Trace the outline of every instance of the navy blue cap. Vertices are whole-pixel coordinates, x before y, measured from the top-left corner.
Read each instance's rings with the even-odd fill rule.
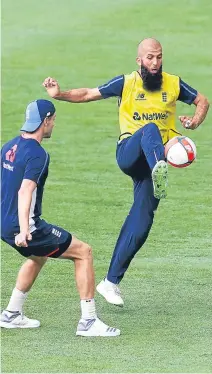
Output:
[[[29,103],[26,109],[26,120],[22,127],[20,131],[33,132],[38,129],[41,124],[44,120],[44,119],[49,117],[53,115],[56,111],[55,107],[52,102],[47,100],[41,99]]]

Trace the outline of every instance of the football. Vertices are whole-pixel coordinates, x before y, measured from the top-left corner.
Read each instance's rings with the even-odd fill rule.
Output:
[[[177,136],[168,141],[168,142],[165,146],[165,156],[168,163],[174,167],[179,168],[187,167],[188,166],[195,160],[196,156],[196,147],[193,141],[189,138],[185,136]]]

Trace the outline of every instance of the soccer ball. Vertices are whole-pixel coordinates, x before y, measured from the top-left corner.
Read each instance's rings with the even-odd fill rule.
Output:
[[[189,138],[185,136],[177,136],[168,141],[168,142],[165,146],[165,156],[166,158],[168,163],[174,167],[179,168],[187,167],[188,166],[195,160],[196,156],[196,147],[193,141]]]

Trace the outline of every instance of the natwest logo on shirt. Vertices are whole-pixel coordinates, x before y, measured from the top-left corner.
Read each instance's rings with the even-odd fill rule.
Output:
[[[138,112],[134,112],[133,117],[134,120],[152,121],[153,120],[163,120],[168,118],[168,114],[166,111],[165,113],[161,112],[145,113],[139,114]]]
[[[13,171],[14,167],[15,166],[11,166],[11,165],[4,162],[3,163],[3,167],[8,170],[11,171]]]

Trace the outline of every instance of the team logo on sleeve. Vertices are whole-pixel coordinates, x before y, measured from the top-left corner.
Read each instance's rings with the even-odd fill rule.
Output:
[[[6,155],[6,160],[12,162],[10,163],[14,162],[16,154],[15,154],[17,149],[17,145],[15,145],[6,153],[5,157]]]

